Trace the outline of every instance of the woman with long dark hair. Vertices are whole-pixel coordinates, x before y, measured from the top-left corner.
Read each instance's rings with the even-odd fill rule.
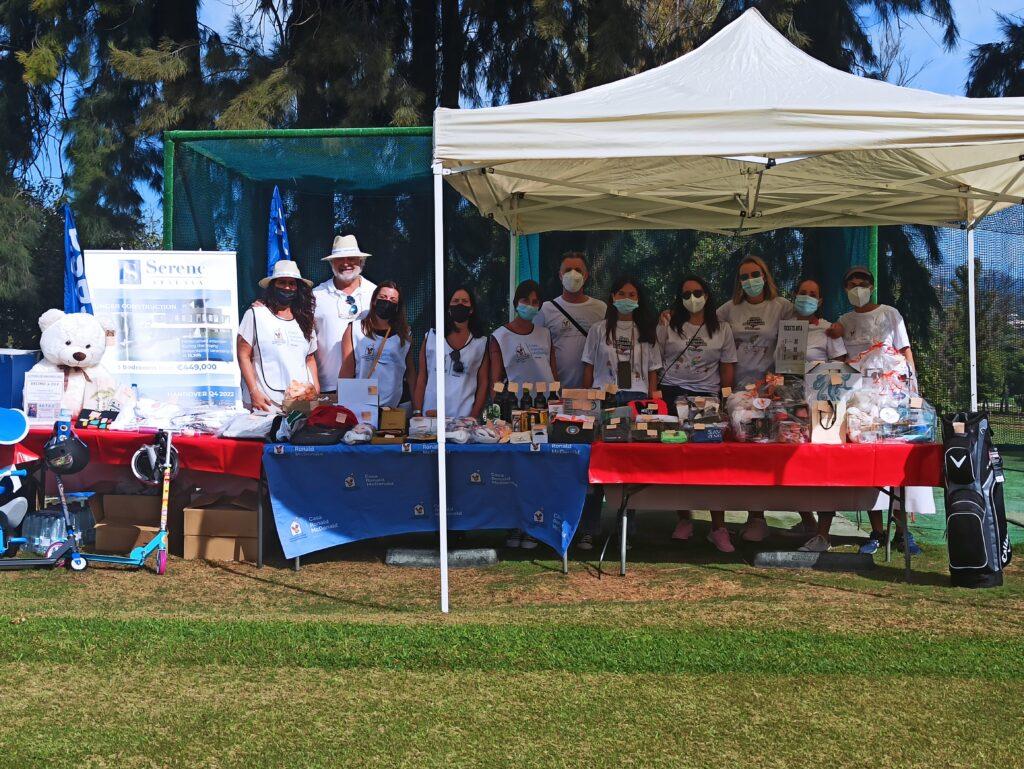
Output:
[[[479,419],[488,396],[489,370],[487,356],[487,339],[482,322],[478,316],[475,297],[469,288],[461,286],[450,293],[445,320],[445,413],[448,418],[470,416]],[[414,414],[425,412],[432,417],[436,412],[436,388],[434,375],[436,335],[433,328],[428,331],[420,351],[419,368],[413,399]]]
[[[380,407],[398,407],[404,400],[402,396],[404,391],[412,392],[415,385],[415,376],[411,348],[411,333],[400,288],[394,281],[383,281],[372,293],[369,312],[363,320],[349,324],[342,339],[342,362],[339,378],[377,379],[378,383],[378,398]]]
[[[280,412],[287,390],[293,381],[310,385],[319,393],[319,382],[315,357],[317,346],[314,324],[315,300],[311,292],[312,282],[303,278],[295,261],[281,260],[274,265],[273,274],[258,281],[264,292],[262,299],[247,310],[239,325],[236,350],[242,375],[242,396],[244,405],[252,411]]]
[[[618,386],[617,400],[622,404],[646,398],[657,391],[657,372],[663,367],[655,331],[655,325],[640,282],[629,276],[621,276],[611,283],[605,320],[592,326],[589,331],[582,357],[584,363],[583,386],[599,388],[613,384]]]

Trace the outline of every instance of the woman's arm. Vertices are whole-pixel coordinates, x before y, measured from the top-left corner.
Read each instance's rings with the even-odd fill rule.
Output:
[[[909,346],[904,348],[900,351],[904,356],[907,362],[910,371],[916,375],[916,366],[911,348]]]
[[[732,388],[734,384],[735,368],[735,363],[724,363],[720,363],[720,384],[721,388]]]
[[[342,362],[339,374],[339,378],[355,378],[355,364],[353,342],[352,324],[350,323],[343,334],[342,345]]]
[[[552,372],[552,381],[558,381],[558,375],[557,368],[554,345],[552,343],[550,350],[550,368]]]
[[[264,394],[259,385],[254,366],[254,348],[243,338],[238,335],[236,345],[236,353],[242,376],[250,395],[251,406],[254,410],[265,411],[274,411],[275,407],[268,397]]]
[[[314,354],[311,353],[307,355],[306,361],[307,369],[311,378],[311,381],[318,395],[320,394],[320,389],[318,373],[318,366]]]
[[[594,368],[592,364],[586,363],[585,362],[583,372],[583,389],[589,389],[592,387],[594,378]]]
[[[651,398],[658,397],[659,393],[658,386],[658,373],[655,369],[648,372],[648,390]]]
[[[411,346],[407,353],[406,360],[405,382],[411,396],[415,392],[415,388],[417,383],[417,373],[414,364]]]
[[[417,374],[415,387],[412,392],[412,403],[414,412],[422,412],[424,402],[427,379],[426,344],[425,341],[420,350],[419,359],[419,368]],[[430,365],[434,365],[432,361]]]
[[[488,351],[490,375],[492,383],[502,382],[506,379],[506,374],[502,358],[500,347],[497,341],[492,336],[488,343]]]
[[[480,419],[488,398],[489,394],[490,375],[489,374],[489,362],[486,355],[482,360],[477,375],[477,387],[471,414],[476,419]]]

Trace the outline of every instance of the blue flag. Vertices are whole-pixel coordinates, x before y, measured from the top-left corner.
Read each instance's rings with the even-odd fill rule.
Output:
[[[64,312],[69,313],[86,312],[93,315],[91,299],[85,274],[84,256],[78,241],[77,231],[73,214],[69,205],[64,204],[65,226],[64,244],[65,250],[64,295]]]
[[[274,265],[280,260],[291,260],[288,238],[283,207],[278,187],[275,185],[271,202],[268,235],[267,275],[272,274]]]

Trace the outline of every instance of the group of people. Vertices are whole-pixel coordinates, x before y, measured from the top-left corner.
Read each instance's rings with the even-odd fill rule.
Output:
[[[853,309],[833,324],[822,318],[822,285],[814,278],[801,279],[791,300],[782,296],[765,261],[750,254],[739,263],[730,297],[717,308],[713,291],[705,278],[692,273],[679,281],[671,308],[658,315],[646,299],[642,284],[630,275],[615,278],[604,300],[587,295],[590,267],[583,252],[567,252],[559,264],[560,295],[544,302],[537,281],[522,281],[513,294],[515,317],[487,336],[471,289],[461,285],[448,294],[444,333],[445,410],[448,417],[481,417],[493,382],[529,384],[558,381],[563,388],[618,386],[617,402],[659,397],[672,404],[679,396],[721,395],[723,388],[739,389],[763,379],[773,368],[781,321],[795,318],[808,321],[807,362],[853,360],[878,342],[903,353],[908,376],[914,375],[914,360],[904,320],[895,308],[873,302],[874,277],[866,267],[851,267],[842,283]],[[414,414],[432,414],[436,408],[433,359],[438,341],[432,328],[426,335],[417,366],[413,366],[412,339],[401,288],[391,280],[375,285],[361,275],[369,254],[361,251],[354,235],[337,236],[328,256],[333,276],[317,287],[302,277],[294,261],[278,261],[272,275],[259,282],[265,293],[242,317],[237,344],[246,407],[269,412],[280,408],[292,382],[313,386],[323,400],[334,400],[339,378],[377,378],[380,406],[406,406]],[[801,549],[827,551],[833,512],[801,512],[800,530],[813,535]],[[599,529],[603,492],[595,487],[587,497],[577,547],[590,550]],[[710,542],[723,553],[734,550],[722,511],[711,511]],[[744,541],[761,541],[769,534],[763,511],[750,511],[739,535]],[[861,552],[872,553],[885,544],[881,511],[870,512],[872,532]],[[691,512],[682,510],[672,538],[685,541],[694,533]],[[523,532],[513,531],[506,544],[533,549],[538,543]],[[917,548],[910,537],[896,546]]]

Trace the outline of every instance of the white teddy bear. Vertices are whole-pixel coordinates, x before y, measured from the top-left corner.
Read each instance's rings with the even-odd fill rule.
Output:
[[[44,358],[33,367],[32,371],[63,371],[65,382],[61,407],[75,416],[83,409],[104,410],[111,407],[117,386],[116,379],[100,364],[106,349],[107,328],[99,319],[88,313],[68,313],[52,308],[41,315],[39,321],[41,332],[40,345]]]

